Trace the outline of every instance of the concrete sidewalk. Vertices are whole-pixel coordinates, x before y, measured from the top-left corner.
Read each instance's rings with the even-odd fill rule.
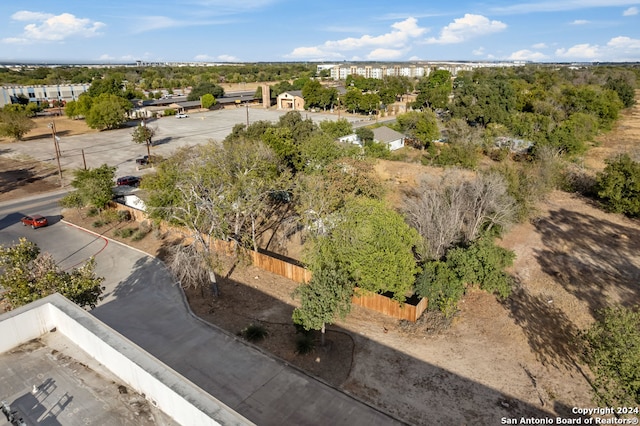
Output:
[[[110,291],[110,299],[94,309],[91,313],[243,416],[259,425],[334,425],[365,426],[403,424],[389,416],[267,355],[224,331],[195,317],[191,312],[181,289],[173,283],[162,262],[151,257],[142,257],[136,263],[130,275]]]

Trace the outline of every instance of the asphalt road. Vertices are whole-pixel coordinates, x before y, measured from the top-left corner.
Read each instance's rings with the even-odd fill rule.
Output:
[[[152,260],[147,256],[136,251],[87,232],[81,231],[72,226],[61,221],[61,210],[57,203],[65,192],[51,193],[14,201],[0,203],[0,244],[7,245],[13,244],[23,237],[37,244],[41,251],[51,253],[59,266],[64,270],[80,266],[92,257],[96,257],[96,275],[105,277],[104,286],[106,287],[104,304],[109,301],[118,285],[129,277],[134,266]],[[24,215],[39,214],[47,217],[50,226],[35,229],[27,226],[23,226],[20,220]]]

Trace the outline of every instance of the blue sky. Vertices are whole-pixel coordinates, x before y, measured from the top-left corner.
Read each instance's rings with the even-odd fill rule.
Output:
[[[539,62],[613,61],[640,61],[640,0],[561,0],[525,1],[511,0],[451,1],[397,0],[393,1],[327,0],[319,1],[297,0],[108,0],[33,0],[26,2],[4,0],[0,6],[0,60],[131,62],[136,60],[159,61],[255,62],[260,61],[318,61],[497,60],[527,60]]]

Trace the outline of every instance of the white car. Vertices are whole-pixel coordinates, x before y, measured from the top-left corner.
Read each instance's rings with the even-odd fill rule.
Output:
[[[188,115],[184,113],[178,113],[177,115],[176,113],[176,118],[180,119],[183,118],[188,118]]]

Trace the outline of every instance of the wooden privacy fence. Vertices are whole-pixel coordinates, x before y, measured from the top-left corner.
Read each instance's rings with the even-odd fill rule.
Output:
[[[352,299],[352,303],[384,314],[397,319],[415,322],[428,307],[428,299],[424,298],[420,299],[418,303],[414,305],[408,302],[401,304],[395,300],[387,296],[373,293],[366,293],[357,289]]]
[[[212,243],[216,252],[231,256],[235,255],[238,249],[250,258],[253,265],[266,271],[271,272],[302,284],[310,281],[312,275],[310,271],[304,268],[259,252],[238,247],[234,242],[215,240]],[[415,305],[409,301],[402,304],[387,296],[373,293],[366,293],[357,289],[352,299],[352,303],[397,319],[415,322],[429,306],[426,298],[420,299]],[[135,219],[140,220],[140,211],[121,204],[117,204],[117,209],[130,211]],[[171,227],[165,227],[170,232],[179,232]]]

